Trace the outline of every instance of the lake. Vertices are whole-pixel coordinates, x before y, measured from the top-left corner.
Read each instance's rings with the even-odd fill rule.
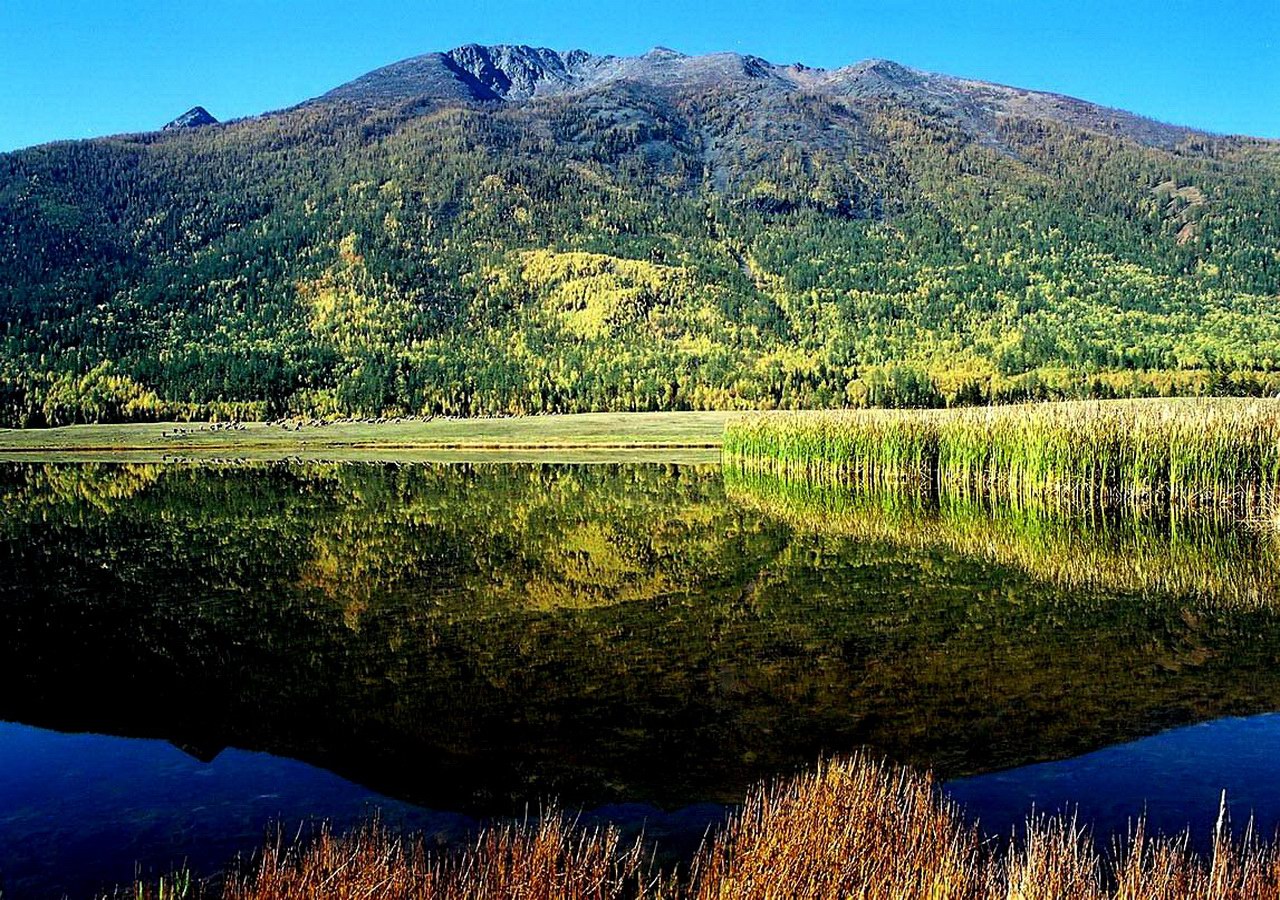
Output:
[[[1158,828],[1209,830],[1225,787],[1233,823],[1254,814],[1267,834],[1280,822],[1280,793],[1271,760],[1280,759],[1279,549],[1275,534],[1216,510],[1007,508],[982,501],[806,488],[723,470],[713,456],[704,463],[0,463],[0,881],[6,898],[88,893],[187,862],[206,874],[257,848],[269,831],[355,823],[373,813],[448,846],[491,817],[520,816],[549,800],[649,836],[671,860],[685,856],[755,781],[811,767],[821,756],[859,751],[934,770],[985,829],[1007,835],[1033,810],[1075,809],[1108,839],[1145,808]]]

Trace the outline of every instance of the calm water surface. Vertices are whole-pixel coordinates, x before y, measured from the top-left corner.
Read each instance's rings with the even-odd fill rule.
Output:
[[[1119,827],[1145,805],[1163,826],[1213,822],[1223,786],[1235,804],[1273,822],[1280,809],[1267,745],[1280,749],[1280,697],[1280,626],[1273,611],[1280,571],[1274,537],[1201,514],[1036,511],[804,491],[723,473],[718,465],[281,465],[0,465],[0,677],[0,860],[7,898],[87,891],[186,860],[206,872],[255,847],[271,822],[356,821],[373,809],[447,843],[489,817],[517,814],[547,798],[637,827],[680,853],[754,781],[860,748],[937,771],[988,828],[1006,832],[1029,811],[1077,804],[1101,830]]]

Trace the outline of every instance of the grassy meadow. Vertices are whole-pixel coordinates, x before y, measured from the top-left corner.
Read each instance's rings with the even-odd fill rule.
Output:
[[[611,829],[587,830],[554,813],[536,821],[487,830],[461,852],[428,851],[420,840],[401,837],[375,823],[344,836],[327,833],[293,844],[271,841],[247,866],[206,887],[186,876],[135,886],[127,895],[138,900],[175,900],[207,894],[231,900],[301,900],[305,898],[404,900],[744,900],[916,900],[1186,900],[1261,900],[1280,897],[1280,853],[1248,832],[1238,841],[1221,817],[1208,856],[1190,851],[1187,836],[1149,836],[1140,821],[1128,837],[1101,853],[1088,833],[1064,819],[1032,819],[1025,836],[1013,842],[990,840],[942,795],[931,776],[858,757],[826,762],[811,772],[756,787],[724,826],[710,836],[690,865],[673,873],[654,872],[642,843],[627,844]]]
[[[722,453],[740,465],[794,475],[828,477],[870,485],[928,484],[943,493],[982,493],[992,490],[1017,499],[1056,497],[1074,501],[1164,498],[1186,501],[1257,498],[1272,493],[1280,482],[1280,399],[1184,399],[1089,401],[941,410],[872,410],[798,413],[734,418],[726,427]]]
[[[133,453],[252,455],[258,452],[348,454],[366,451],[429,450],[523,450],[718,448],[728,412],[663,412],[659,413],[602,413],[488,418],[406,417],[328,420],[290,419],[272,422],[168,423],[81,425],[39,429],[0,429],[0,455],[76,453],[86,454]]]

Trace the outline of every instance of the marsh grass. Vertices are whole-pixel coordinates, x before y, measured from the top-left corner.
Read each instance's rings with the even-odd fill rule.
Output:
[[[812,771],[756,787],[723,827],[708,839],[689,867],[671,876],[654,876],[639,842],[625,844],[613,830],[585,830],[560,816],[489,830],[464,851],[440,855],[375,823],[342,836],[327,832],[294,846],[269,843],[244,874],[227,876],[218,895],[231,900],[278,900],[379,898],[437,900],[927,900],[1268,900],[1280,897],[1280,862],[1273,845],[1259,842],[1249,829],[1237,842],[1222,815],[1207,857],[1191,851],[1188,836],[1152,837],[1142,825],[1103,852],[1089,833],[1067,818],[1034,818],[1024,837],[1012,842],[985,837],[939,789],[932,777],[860,756],[823,763]],[[162,895],[144,884],[132,894],[139,900]],[[214,888],[196,886],[190,895],[214,895]]]
[[[646,868],[639,842],[623,848],[616,830],[582,830],[559,815],[550,815],[533,824],[510,825],[485,831],[467,852],[438,858],[426,852],[419,841],[407,841],[375,824],[342,837],[325,832],[308,845],[292,848],[270,847],[247,877],[232,880],[223,895],[227,900],[289,900],[300,897],[322,897],[344,900],[375,897],[409,900],[464,900],[487,897],[578,900],[620,900],[641,895],[650,885],[641,880]]]
[[[918,481],[946,493],[971,494],[997,491],[1013,498],[1055,497],[1073,501],[1166,498],[1184,501],[1263,503],[1280,486],[1280,400],[1227,398],[1072,402],[944,410],[868,410],[758,415],[733,418],[726,424],[723,455],[739,465],[794,475],[836,477],[859,484],[885,486]]]
[[[986,853],[977,830],[965,824],[955,806],[941,797],[931,778],[861,758],[820,764],[817,770],[756,788],[719,834],[707,844],[696,859],[680,896],[700,900],[716,898],[829,898],[858,897],[873,900],[908,897],[953,898],[981,896],[988,878]]]
[[[428,852],[422,838],[404,835],[375,820],[342,835],[323,827],[315,836],[286,842],[279,836],[268,842],[246,869],[203,884],[172,877],[156,883],[137,883],[129,896],[134,900],[192,900],[217,897],[223,900],[296,900],[310,898],[333,900],[469,900],[500,897],[527,900],[620,900],[660,895],[661,883],[651,875],[641,842],[624,844],[615,828],[583,828],[554,811],[539,819],[487,829],[465,850],[445,854]],[[186,886],[181,893],[174,892],[175,883]]]

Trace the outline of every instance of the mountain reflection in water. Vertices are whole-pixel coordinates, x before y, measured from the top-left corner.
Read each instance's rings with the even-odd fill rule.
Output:
[[[298,759],[397,800],[468,817],[513,814],[554,795],[570,806],[733,804],[750,784],[860,747],[955,778],[1073,756],[1179,725],[1280,709],[1280,630],[1275,626],[1275,539],[1216,518],[1070,515],[795,496],[773,485],[735,481],[713,465],[267,464],[246,465],[0,464],[0,718],[59,730],[166,739],[205,759],[228,747]]]

